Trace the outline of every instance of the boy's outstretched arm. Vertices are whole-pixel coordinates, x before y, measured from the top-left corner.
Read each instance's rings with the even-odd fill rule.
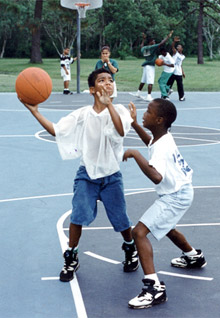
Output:
[[[42,126],[45,130],[53,136],[55,136],[55,131],[53,125],[54,124],[47,119],[40,113],[39,113],[38,109],[38,105],[34,105],[34,106],[24,103],[23,103],[26,107],[32,114]]]
[[[123,156],[123,161],[127,161],[128,158],[134,158],[137,163],[142,171],[154,184],[158,184],[162,181],[162,177],[160,173],[152,166],[150,166],[148,161],[142,156],[138,150],[133,149],[130,149],[126,150]]]
[[[151,136],[138,124],[137,119],[137,114],[136,107],[133,102],[130,102],[129,104],[130,114],[133,120],[133,121],[131,125],[135,130],[143,142],[147,145],[148,145],[151,139]]]

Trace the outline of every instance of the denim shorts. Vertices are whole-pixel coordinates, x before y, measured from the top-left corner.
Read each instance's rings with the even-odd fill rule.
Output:
[[[89,225],[95,218],[97,214],[97,200],[102,201],[106,211],[108,218],[116,232],[121,232],[127,229],[131,226],[131,221],[127,215],[123,184],[121,172],[119,171],[109,176],[101,178],[95,179],[91,179],[88,175],[84,166],[80,166],[75,178],[73,190],[74,194],[72,202],[72,206],[71,223],[79,225]]]
[[[182,217],[192,204],[194,192],[191,184],[186,184],[180,188],[177,192],[160,196],[160,198],[156,200],[152,206],[144,213],[140,220],[150,231],[153,235],[158,241],[163,238],[167,234],[168,234],[170,230],[175,229],[176,225]]]

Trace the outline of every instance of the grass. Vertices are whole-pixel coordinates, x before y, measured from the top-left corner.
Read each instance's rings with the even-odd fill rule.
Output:
[[[59,59],[43,59],[43,64],[30,64],[28,59],[22,59],[7,58],[3,59],[0,59],[0,92],[15,92],[15,83],[17,75],[24,69],[31,66],[43,68],[44,70],[48,72],[52,79],[53,83],[53,92],[62,91],[63,87],[62,79],[60,73]],[[185,58],[183,66],[186,77],[184,80],[184,85],[185,91],[219,91],[220,75],[219,68],[220,70],[220,61],[208,61],[207,59],[203,65],[198,65],[196,57]],[[117,87],[119,91],[136,91],[140,82],[142,74],[142,69],[141,65],[144,59],[131,59],[129,60],[117,60],[119,65],[119,71],[116,76]],[[97,59],[83,59],[82,57],[80,65],[80,90],[82,91],[88,89],[87,82],[88,74],[94,69]],[[70,84],[70,89],[76,92],[76,67],[77,63],[72,64],[72,80]],[[154,91],[159,91],[159,87],[157,81],[161,73],[162,69],[161,67],[156,67],[156,76],[154,88]],[[144,87],[143,91],[147,89]]]

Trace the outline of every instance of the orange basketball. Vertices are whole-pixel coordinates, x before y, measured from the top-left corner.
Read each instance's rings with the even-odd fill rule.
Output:
[[[162,66],[163,64],[163,59],[158,58],[155,60],[155,64],[158,66]]]
[[[52,89],[52,81],[50,77],[47,72],[40,68],[36,67],[29,67],[21,72],[18,76],[16,80],[15,87],[18,97],[23,102],[31,105],[35,105],[43,102],[50,96]]]

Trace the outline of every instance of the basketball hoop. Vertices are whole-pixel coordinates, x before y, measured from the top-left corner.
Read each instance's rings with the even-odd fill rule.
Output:
[[[76,8],[78,12],[80,20],[82,18],[84,18],[86,17],[86,12],[90,5],[90,3],[86,3],[78,2],[80,3],[75,3]]]

